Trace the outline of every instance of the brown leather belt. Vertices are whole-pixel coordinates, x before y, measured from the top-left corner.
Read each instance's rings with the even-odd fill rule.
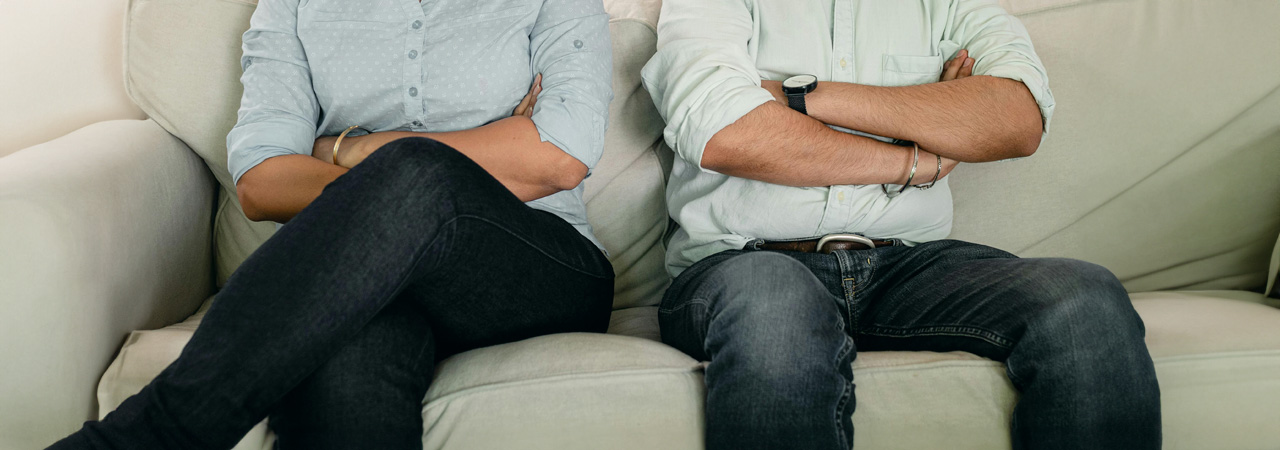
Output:
[[[758,248],[763,250],[788,251],[811,253],[829,253],[839,250],[863,250],[873,248],[863,242],[848,240],[827,240],[819,250],[818,244],[821,239],[812,239],[800,241],[768,241],[758,244]],[[895,241],[885,240],[869,240],[876,247],[886,247],[895,245]]]

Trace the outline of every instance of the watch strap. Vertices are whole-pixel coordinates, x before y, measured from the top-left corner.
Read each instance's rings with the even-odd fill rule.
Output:
[[[805,93],[799,93],[797,94],[787,94],[788,102],[789,107],[803,114],[807,115],[807,109],[805,103]]]

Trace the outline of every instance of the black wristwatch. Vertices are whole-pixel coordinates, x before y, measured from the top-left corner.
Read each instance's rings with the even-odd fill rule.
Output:
[[[788,105],[793,109],[803,114],[807,114],[807,110],[805,104],[805,95],[816,90],[818,82],[816,76],[812,75],[795,75],[783,81],[782,86],[783,93],[788,97]]]

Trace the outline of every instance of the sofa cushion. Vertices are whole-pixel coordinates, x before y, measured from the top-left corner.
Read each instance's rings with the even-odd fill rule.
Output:
[[[241,38],[257,3],[250,0],[130,0],[126,30],[125,82],[130,97],[155,121],[189,145],[205,161],[221,186],[214,234],[219,285],[225,282],[234,269],[274,232],[274,224],[249,222],[241,211],[227,167],[225,136],[235,122],[241,93],[240,74]],[[614,93],[604,155],[586,184],[587,213],[598,238],[611,253],[618,279],[615,305],[620,308],[655,304],[667,282],[659,240],[668,225],[662,195],[664,176],[662,165],[661,120],[639,83],[639,70],[652,54],[656,39],[652,23],[626,14],[611,21],[614,56]]]
[[[533,449],[702,449],[703,365],[657,341],[656,307],[616,310],[609,335],[567,334],[544,336],[455,355],[441,363],[423,405],[426,449],[512,448]],[[1146,324],[1148,345],[1161,383],[1165,448],[1263,449],[1280,441],[1280,428],[1272,426],[1272,418],[1280,416],[1280,310],[1261,305],[1262,295],[1243,291],[1188,291],[1133,294],[1134,305]],[[1010,449],[1008,422],[1017,397],[1000,363],[961,352],[865,352],[854,363],[857,397],[855,449],[911,448]],[[98,392],[103,414],[137,391],[178,355],[203,315],[203,309],[188,321],[159,330],[134,332],[102,379]],[[236,449],[263,449],[273,440],[261,424]]]
[[[1112,269],[1131,292],[1177,289],[1223,289],[1262,290],[1267,279],[1263,271],[1280,227],[1280,180],[1274,173],[1280,162],[1280,74],[1280,2],[1223,2],[1195,0],[1013,0],[1007,3],[1025,24],[1048,71],[1058,107],[1051,131],[1035,156],[1004,164],[961,164],[951,175],[956,210],[952,237],[992,245],[1025,257],[1050,256],[1084,259]],[[1182,59],[1193,54],[1196,64],[1187,67]]]

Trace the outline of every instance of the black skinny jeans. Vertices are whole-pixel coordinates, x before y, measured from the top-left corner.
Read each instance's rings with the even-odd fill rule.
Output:
[[[473,161],[450,147],[426,138],[407,138],[390,143],[324,189],[324,193],[246,260],[225,285],[180,357],[145,388],[99,422],[92,422],[51,448],[171,449],[227,449],[268,414],[284,448],[420,448],[422,431],[420,408],[437,360],[454,353],[552,333],[606,331],[611,308],[613,272],[609,261],[591,242],[557,216],[528,207]]]

